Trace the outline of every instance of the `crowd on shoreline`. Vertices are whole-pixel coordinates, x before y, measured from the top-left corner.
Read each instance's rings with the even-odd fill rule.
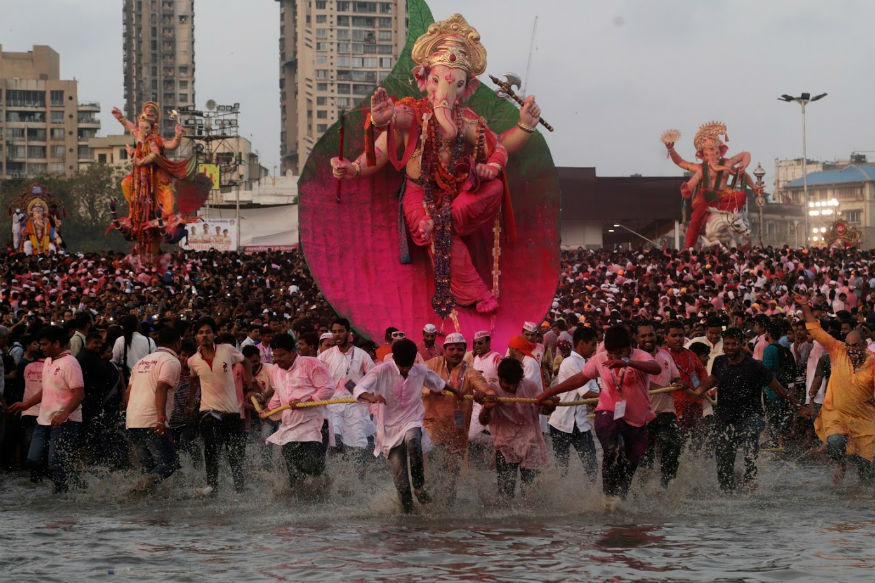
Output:
[[[449,497],[461,464],[483,460],[496,469],[500,494],[513,497],[517,473],[524,489],[549,462],[548,442],[559,472],[567,472],[570,448],[574,446],[589,476],[598,472],[594,433],[602,446],[602,485],[610,500],[625,496],[639,461],[658,461],[664,486],[671,486],[682,447],[717,455],[719,484],[726,491],[755,484],[760,434],[774,448],[822,451],[833,461],[835,480],[842,480],[848,459],[855,462],[861,477],[871,481],[875,420],[873,392],[875,309],[875,257],[869,250],[757,249],[713,251],[563,251],[556,296],[547,314],[531,314],[507,347],[491,347],[488,331],[438,338],[435,330],[387,332],[382,346],[356,335],[344,318],[337,318],[310,277],[301,253],[178,253],[164,256],[158,269],[141,269],[115,254],[7,256],[0,261],[0,347],[5,365],[3,399],[6,410],[0,460],[5,469],[23,468],[28,457],[34,481],[48,472],[60,491],[75,483],[73,468],[91,464],[123,466],[130,457],[144,465],[144,490],[176,470],[177,449],[206,460],[208,494],[217,490],[220,452],[227,454],[235,487],[243,488],[246,440],[269,441],[282,449],[292,486],[317,483],[324,471],[326,450],[342,448],[354,453],[362,474],[373,451],[388,458],[404,511],[431,500],[423,482],[422,450],[443,467]],[[285,411],[262,421],[250,404],[252,396],[267,408],[309,400],[357,398],[359,402]],[[745,476],[736,481],[733,468],[737,449],[745,452]],[[597,406],[557,406],[557,402],[597,396]],[[500,397],[538,397],[541,411],[527,403],[500,402]],[[647,397],[648,388],[682,385],[683,391]],[[42,386],[46,374],[65,379],[60,387]],[[43,412],[34,400],[39,385]]]

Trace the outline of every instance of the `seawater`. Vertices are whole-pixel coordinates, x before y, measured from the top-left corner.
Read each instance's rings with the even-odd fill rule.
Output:
[[[572,581],[871,582],[875,579],[875,513],[872,484],[862,484],[850,467],[844,485],[832,485],[830,468],[764,453],[760,460],[759,488],[744,494],[724,497],[717,488],[715,467],[711,459],[684,456],[678,478],[667,490],[660,486],[656,470],[640,471],[628,499],[614,512],[605,512],[599,482],[590,482],[572,456],[572,471],[563,479],[552,469],[545,471],[526,499],[503,505],[495,499],[495,476],[489,469],[468,469],[460,479],[454,503],[441,498],[439,476],[429,471],[426,484],[437,496],[434,503],[410,516],[401,515],[386,463],[375,461],[363,483],[343,458],[329,458],[330,487],[317,499],[291,495],[280,460],[251,460],[246,491],[238,495],[231,489],[226,465],[222,467],[222,487],[215,498],[198,498],[193,488],[203,485],[203,473],[188,464],[147,497],[129,494],[137,479],[135,471],[85,473],[86,490],[54,496],[47,484],[32,485],[24,474],[0,474],[0,581],[20,582],[121,581],[256,581],[381,582],[445,581],[524,582]]]

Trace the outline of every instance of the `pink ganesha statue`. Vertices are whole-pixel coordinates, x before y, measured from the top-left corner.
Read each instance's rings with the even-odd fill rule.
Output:
[[[390,162],[396,170],[404,170],[406,183],[401,204],[408,233],[414,244],[427,248],[434,272],[435,294],[431,303],[437,314],[447,317],[455,307],[474,306],[479,313],[492,313],[498,308],[498,302],[475,268],[465,237],[493,225],[500,213],[509,237],[515,238],[513,213],[504,173],[509,153],[518,150],[532,134],[540,116],[540,109],[531,95],[524,101],[518,124],[500,135],[490,130],[481,116],[462,104],[480,86],[476,76],[485,72],[486,52],[476,31],[458,13],[446,20],[434,23],[416,42],[412,50],[413,74],[425,98],[405,98],[394,102],[382,86],[373,93],[368,124],[376,138],[366,145],[366,153],[352,160],[333,158],[331,164],[335,179],[349,179],[374,174]]]

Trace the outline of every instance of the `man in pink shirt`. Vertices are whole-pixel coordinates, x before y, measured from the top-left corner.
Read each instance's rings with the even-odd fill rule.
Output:
[[[130,440],[136,449],[139,460],[145,475],[138,485],[137,490],[145,491],[172,474],[177,468],[177,455],[166,423],[173,408],[174,389],[178,384],[182,367],[177,352],[180,348],[180,336],[173,326],[163,326],[158,333],[157,350],[139,360],[131,370],[131,378],[125,395],[126,409],[126,428]]]
[[[382,454],[388,459],[393,472],[394,481],[404,512],[409,514],[413,509],[413,493],[422,505],[432,500],[425,490],[421,440],[425,409],[422,400],[423,388],[438,392],[446,388],[456,392],[439,375],[422,364],[415,363],[418,348],[411,340],[401,339],[392,344],[392,359],[375,366],[353,388],[353,397],[377,405],[375,414],[376,436],[375,456]]]
[[[331,399],[335,390],[335,383],[325,365],[318,358],[297,355],[294,339],[289,334],[280,334],[273,337],[271,344],[274,361],[272,365],[264,365],[268,371],[273,392],[268,405],[269,409],[311,401],[321,401]],[[291,488],[296,489],[305,476],[318,477],[324,473],[326,450],[323,444],[322,428],[327,410],[321,406],[301,408],[289,408],[282,412],[282,421],[280,427],[266,439],[267,443],[280,446],[287,468]],[[325,492],[327,485],[314,487],[314,491]]]
[[[28,455],[28,464],[41,464],[48,450],[48,463],[56,492],[67,492],[70,482],[76,479],[73,457],[73,452],[82,422],[81,403],[84,397],[84,383],[80,365],[67,349],[68,335],[58,326],[48,326],[39,331],[37,337],[41,350],[46,357],[43,368],[42,391],[21,402],[15,403],[9,407],[10,413],[20,413],[39,403],[40,408]]]
[[[658,444],[660,453],[661,480],[663,487],[667,487],[677,474],[678,462],[683,442],[677,418],[673,393],[650,395],[650,401],[656,417],[648,423],[648,448],[643,459],[646,468],[652,466]],[[650,322],[640,322],[635,325],[635,339],[639,348],[650,354],[662,369],[660,373],[650,377],[651,388],[663,388],[680,381],[680,373],[670,353],[666,350],[657,346],[657,339],[654,327]]]
[[[601,380],[602,387],[595,413],[595,430],[603,451],[602,475],[607,507],[612,510],[627,493],[635,471],[648,445],[647,423],[656,416],[651,407],[649,396],[650,375],[658,375],[661,371],[660,365],[646,352],[632,347],[632,339],[624,326],[616,325],[606,331],[604,339],[604,351],[596,353],[585,365],[584,370],[538,396],[538,402],[542,403],[550,397],[581,387],[591,380],[597,378]]]
[[[517,470],[520,474],[521,492],[525,497],[527,487],[530,486],[547,462],[547,452],[539,420],[539,408],[527,403],[496,402],[495,397],[510,397],[533,398],[539,395],[539,386],[525,377],[522,365],[518,360],[508,357],[500,362],[497,369],[498,387],[494,395],[485,395],[479,391],[474,394],[483,404],[479,417],[480,424],[488,427],[493,437],[495,467],[497,474],[499,495],[506,499],[514,498]]]

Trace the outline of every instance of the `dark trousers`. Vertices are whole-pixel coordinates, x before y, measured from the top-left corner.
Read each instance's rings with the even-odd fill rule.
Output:
[[[184,451],[191,457],[193,466],[199,469],[202,457],[200,449],[197,443],[198,427],[194,422],[187,422],[170,429],[174,446],[176,451],[177,461],[178,462],[180,452]]]
[[[407,431],[402,442],[389,451],[388,460],[392,470],[394,483],[404,512],[409,513],[413,511],[413,501],[411,487],[411,479],[413,490],[421,490],[424,485],[424,469],[421,443],[422,435],[422,428],[414,428]]]
[[[756,478],[759,447],[759,437],[765,425],[763,417],[755,414],[746,419],[735,422],[728,422],[717,419],[714,426],[715,438],[715,453],[717,465],[718,479],[721,489],[725,492],[733,491],[737,486],[735,478],[735,464],[737,453],[739,448],[743,449],[745,466],[744,479],[745,484],[752,483]]]
[[[648,446],[641,463],[648,467],[652,467],[658,447],[660,458],[661,480],[663,486],[667,486],[677,475],[682,443],[682,436],[675,413],[663,412],[648,423]]]
[[[166,432],[162,435],[158,436],[152,428],[131,428],[127,430],[131,442],[134,446],[141,466],[145,473],[159,475],[163,480],[170,476],[177,468],[177,460],[176,451],[170,434]]]
[[[838,462],[844,462],[846,455],[846,450],[849,436],[841,434],[833,434],[826,437],[826,451],[831,460]],[[875,464],[859,456],[853,455],[852,460],[857,467],[858,474],[862,481],[871,481],[875,475]]]
[[[595,416],[595,431],[603,451],[602,472],[603,488],[605,495],[626,497],[636,469],[648,445],[648,431],[646,426],[636,427],[628,424],[623,419],[613,420],[613,411],[596,411]]]
[[[244,488],[245,482],[244,467],[246,440],[245,423],[238,413],[216,413],[209,411],[201,412],[200,429],[204,444],[204,455],[207,483],[216,490],[218,486],[218,468],[219,454],[222,449],[226,450],[235,489],[239,492]]]
[[[575,449],[586,472],[591,478],[595,478],[598,470],[595,444],[591,431],[581,431],[575,423],[572,433],[566,433],[550,425],[549,429],[553,449],[562,478],[567,475],[569,467],[569,452],[572,445]]]
[[[506,461],[501,451],[496,449],[495,456],[495,463],[497,475],[498,492],[501,497],[507,499],[513,498],[515,495],[516,475],[519,470],[521,485],[521,493],[525,495],[527,486],[535,480],[539,473],[537,470],[522,469],[520,463],[511,463]]]
[[[34,430],[28,454],[28,462],[31,467],[45,466],[46,460],[54,484],[55,492],[66,492],[69,488],[69,483],[77,478],[74,463],[74,450],[81,426],[80,422],[67,421],[58,426],[44,425],[37,425]]]
[[[305,476],[318,476],[324,473],[326,453],[322,442],[290,442],[282,445],[282,454],[286,463],[290,486],[294,489]]]
[[[768,435],[770,444],[773,446],[781,445],[785,437],[789,435],[793,418],[793,412],[791,406],[786,400],[779,398],[774,399],[766,397],[764,401],[764,405],[766,416],[768,423]]]

